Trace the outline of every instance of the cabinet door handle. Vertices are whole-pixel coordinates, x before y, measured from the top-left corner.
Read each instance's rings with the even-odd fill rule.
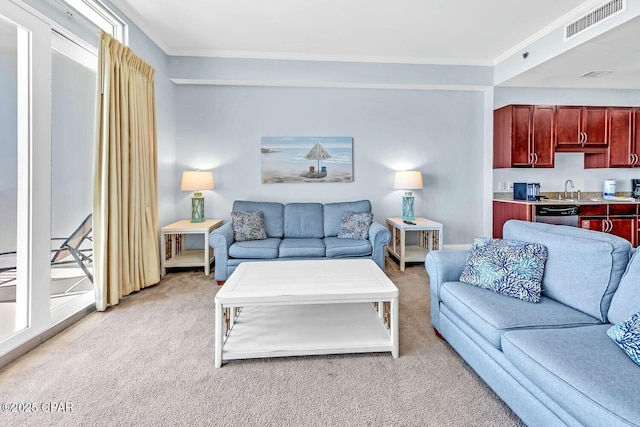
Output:
[[[588,135],[585,131],[584,133],[584,138],[583,147],[588,141]]]
[[[635,154],[631,154],[632,158],[632,166],[636,166],[638,164],[639,158],[638,160],[638,155],[634,153]]]
[[[537,153],[533,153],[533,157],[534,159],[533,163],[535,166],[538,162],[538,157]]]
[[[609,226],[607,232],[608,233],[610,233],[613,229],[613,224],[611,220],[607,220]]]
[[[532,151],[529,156],[530,159],[529,164],[532,165],[534,164],[534,154]]]

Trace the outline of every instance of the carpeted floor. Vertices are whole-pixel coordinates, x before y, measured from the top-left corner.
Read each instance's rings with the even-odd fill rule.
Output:
[[[169,273],[159,284],[124,299],[118,306],[103,313],[94,312],[0,371],[0,425],[7,426],[307,426],[522,426],[521,422],[445,342],[435,336],[429,321],[428,277],[422,264],[414,264],[401,273],[395,264],[387,261],[387,274],[400,290],[400,357],[394,360],[390,353],[279,358],[233,361],[216,370],[213,365],[213,298],[218,288],[212,276],[204,276],[201,270]],[[23,409],[35,408],[37,412],[7,412],[5,403],[28,403]]]

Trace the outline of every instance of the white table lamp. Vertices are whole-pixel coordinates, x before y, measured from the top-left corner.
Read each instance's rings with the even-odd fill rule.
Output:
[[[204,222],[204,198],[201,190],[212,190],[215,188],[212,174],[210,171],[203,171],[197,170],[195,171],[184,171],[182,176],[181,189],[183,191],[194,191],[192,198],[192,215],[191,222],[193,223]]]
[[[398,189],[405,190],[405,194],[403,198],[402,207],[402,220],[415,220],[414,209],[414,196],[411,190],[418,189],[422,189],[423,187],[422,175],[420,171],[399,171],[395,173],[394,184],[393,188]]]

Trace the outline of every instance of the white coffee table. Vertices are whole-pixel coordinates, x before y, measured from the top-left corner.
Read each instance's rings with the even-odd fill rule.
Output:
[[[220,367],[222,362],[234,359],[390,351],[395,359],[399,356],[398,322],[399,312],[398,303],[399,291],[395,286],[372,260],[358,259],[339,260],[309,260],[241,263],[217,293],[215,299],[215,366]]]

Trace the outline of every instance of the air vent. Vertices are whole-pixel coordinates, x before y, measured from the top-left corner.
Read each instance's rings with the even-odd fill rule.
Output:
[[[565,41],[573,37],[608,18],[617,14],[625,10],[626,8],[626,0],[613,0],[606,3],[600,7],[579,18],[565,27]]]
[[[595,78],[603,77],[604,76],[612,73],[614,71],[606,70],[600,70],[596,71],[591,71],[580,76],[580,77]]]

